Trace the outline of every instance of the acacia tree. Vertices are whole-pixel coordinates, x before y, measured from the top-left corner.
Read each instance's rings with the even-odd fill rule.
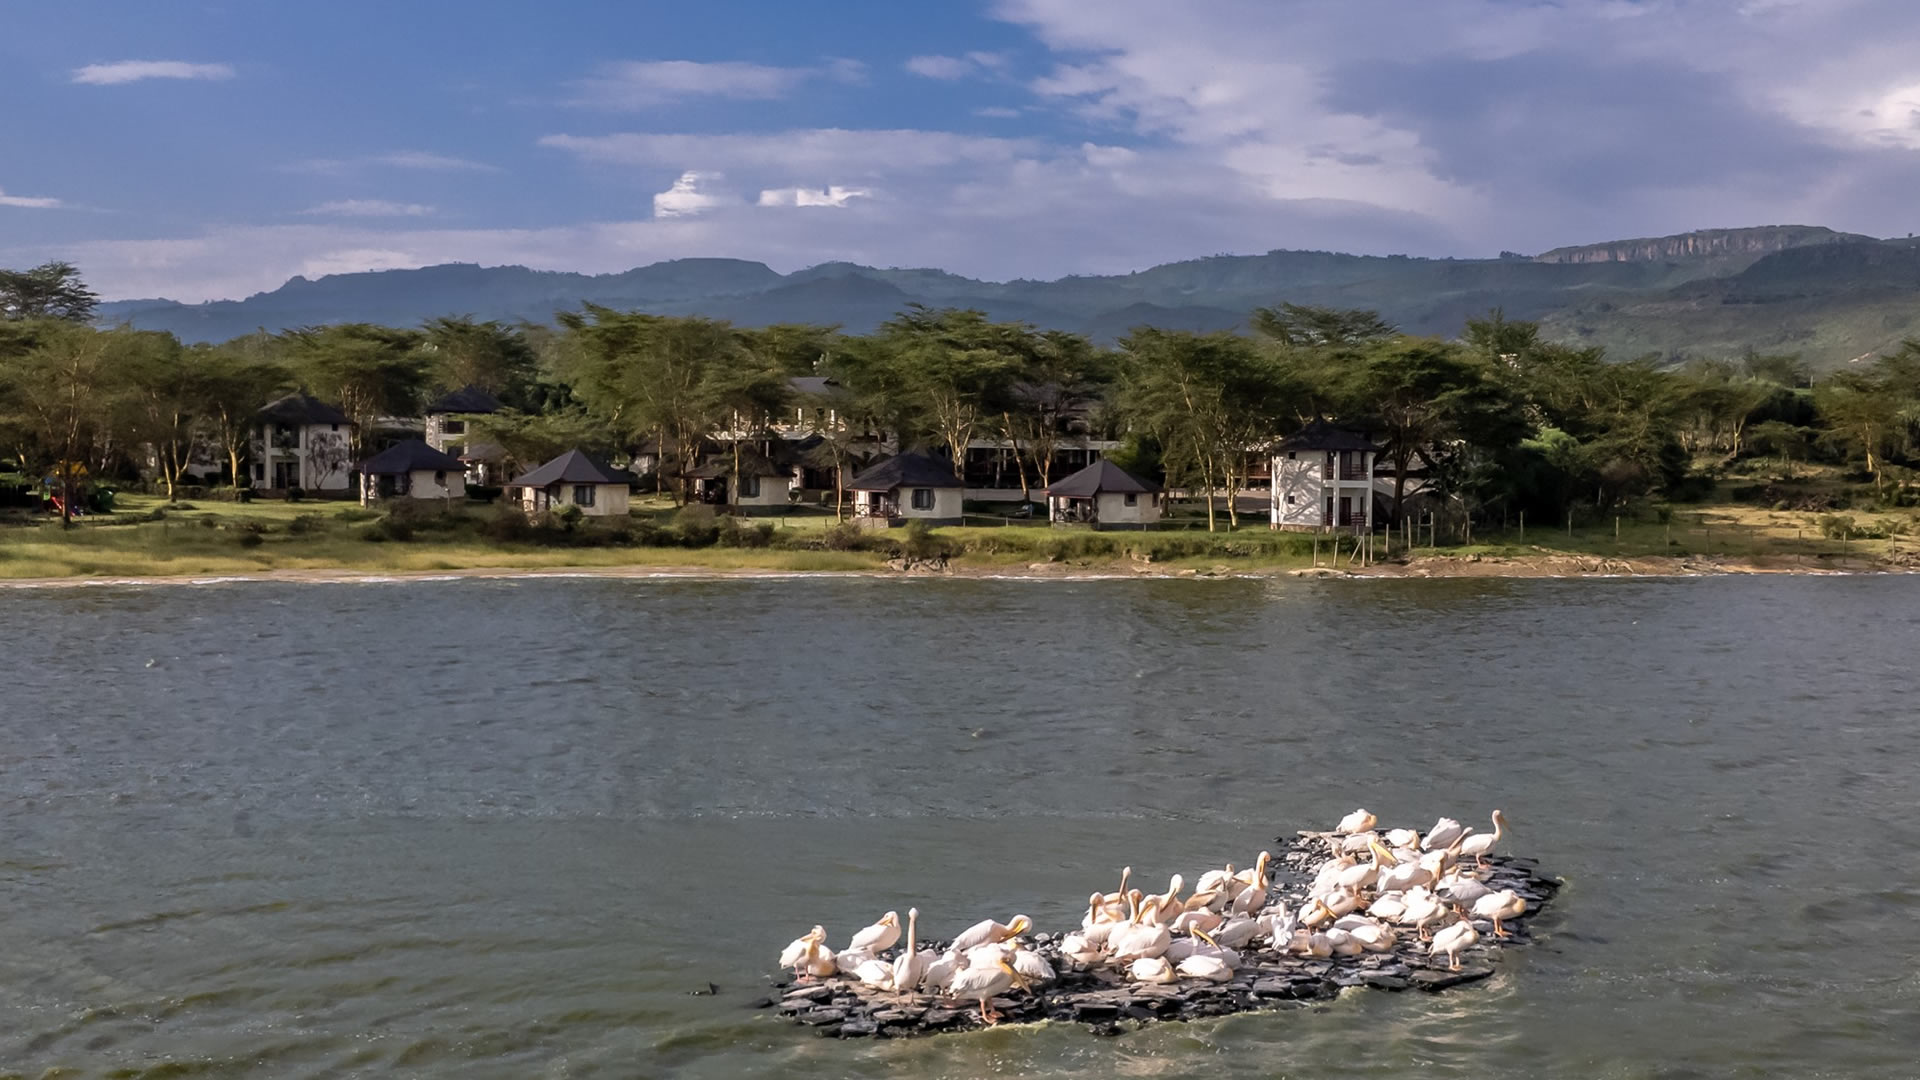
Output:
[[[347,446],[353,461],[365,457],[365,443],[378,417],[414,415],[428,377],[429,363],[417,332],[365,324],[342,324],[291,330],[280,337],[293,374],[317,396],[333,401],[353,423]]]
[[[898,394],[918,413],[934,435],[947,447],[956,479],[964,480],[967,451],[975,433],[988,418],[997,414],[1031,347],[1031,328],[1019,323],[990,324],[982,311],[953,309],[935,310],[916,304],[882,325],[876,338],[889,357]]]
[[[1038,486],[1043,491],[1050,485],[1054,459],[1062,443],[1069,439],[1068,426],[1073,417],[1086,413],[1112,378],[1113,362],[1110,355],[1096,348],[1083,335],[1051,330],[1038,333],[1030,348],[1023,351],[1023,364],[1002,403],[998,427],[1004,438],[1016,447],[1016,462],[1021,462],[1021,448],[1033,464]],[[1020,479],[1024,498],[1031,502],[1032,494],[1025,465],[1020,464]]]
[[[107,335],[82,326],[51,324],[43,326],[30,347],[0,371],[8,423],[25,434],[29,443],[37,449],[38,464],[59,484],[62,525],[70,527],[75,493],[87,469],[83,461],[109,429],[112,415],[112,369],[107,357]]]
[[[248,452],[258,412],[263,405],[289,388],[291,376],[275,355],[276,339],[261,332],[213,346],[197,345],[188,350],[188,360],[193,369],[201,430],[208,442],[227,457],[232,488],[236,493],[246,484],[242,457]]]
[[[624,442],[651,435],[659,441],[664,474],[675,479],[675,499],[686,502],[688,475],[697,465],[701,449],[723,417],[712,392],[709,370],[742,362],[748,354],[738,334],[724,321],[695,317],[666,317],[586,305],[582,312],[559,314],[569,340],[555,354],[556,369],[591,415],[608,425],[617,439]]]
[[[144,446],[169,502],[177,501],[178,488],[201,430],[199,415],[202,405],[199,382],[179,341],[170,333],[122,330],[109,335],[108,353],[125,419],[119,425],[133,445]]]
[[[432,319],[423,326],[421,348],[430,362],[430,378],[442,389],[450,391],[472,386],[508,401],[520,402],[536,375],[537,355],[524,327],[508,325],[498,321],[475,321],[472,315]]]
[[[11,320],[48,319],[78,323],[90,323],[98,303],[98,296],[83,283],[75,266],[63,261],[51,261],[24,271],[0,269],[0,318]]]
[[[728,416],[728,441],[732,462],[731,477],[728,486],[728,501],[735,507],[739,505],[743,444],[750,439],[770,437],[774,415],[783,409],[789,398],[788,375],[778,367],[769,364],[751,352],[743,350],[731,365],[715,365],[704,374],[703,388],[714,414]]]
[[[1237,509],[1230,504],[1245,476],[1249,452],[1272,431],[1262,430],[1277,395],[1277,380],[1261,364],[1257,349],[1249,339],[1225,331],[1206,334],[1141,327],[1121,340],[1121,404],[1134,427],[1158,440],[1169,478],[1179,477],[1205,491],[1209,532],[1217,528],[1216,497],[1223,485],[1229,492],[1229,522],[1237,526]]]

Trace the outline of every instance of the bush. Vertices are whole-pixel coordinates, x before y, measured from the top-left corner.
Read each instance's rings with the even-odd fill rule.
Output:
[[[244,532],[237,537],[235,542],[242,548],[253,548],[261,546],[264,542],[264,537],[257,532]]]
[[[673,528],[678,535],[682,544],[689,547],[702,547],[712,545],[718,537],[719,529],[714,512],[710,507],[700,504],[690,504],[678,511],[674,517]]]
[[[214,515],[210,514],[199,519],[199,523],[202,528],[213,529],[218,528],[220,523],[218,518]]]
[[[1040,551],[1050,560],[1065,561],[1110,558],[1118,554],[1120,549],[1117,541],[1108,535],[1090,532],[1068,534],[1050,538],[1042,543]]]
[[[499,499],[504,491],[504,487],[496,486],[467,485],[465,489],[466,497],[469,501],[483,503],[492,503]]]
[[[370,542],[405,542],[412,539],[414,532],[412,525],[403,520],[389,516],[372,524],[363,532],[362,538]]]
[[[300,514],[290,521],[288,525],[288,532],[293,535],[305,535],[322,531],[326,528],[326,520],[322,515],[315,513]]]
[[[923,520],[916,519],[909,522],[904,530],[899,544],[901,554],[911,560],[921,561],[949,558],[951,553],[951,546],[945,537],[935,534],[932,528]]]
[[[285,501],[291,503],[296,503],[300,501],[305,497],[306,493],[302,487],[295,486],[287,489],[285,496]]]
[[[775,531],[772,522],[745,523],[736,517],[728,516],[718,522],[716,541],[720,546],[734,548],[764,548],[770,546]]]
[[[822,545],[826,550],[844,552],[866,550],[871,540],[866,531],[851,520],[838,523],[822,531]]]
[[[1900,523],[1883,519],[1869,522],[1859,522],[1849,515],[1827,514],[1819,519],[1818,526],[1822,536],[1831,540],[1844,540],[1887,539],[1904,531],[1904,526]]]
[[[337,511],[333,516],[335,520],[345,523],[356,523],[378,519],[382,515],[377,511],[362,507],[350,507]]]

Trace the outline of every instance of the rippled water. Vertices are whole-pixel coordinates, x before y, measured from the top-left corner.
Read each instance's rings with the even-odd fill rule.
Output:
[[[1920,579],[1770,579],[1644,581],[1100,582],[547,580],[0,591],[0,889],[0,1065],[27,1075],[62,1066],[83,1075],[563,1077],[1117,1076],[1911,1076],[1920,1057],[1920,805],[1915,788]],[[1508,811],[1512,844],[1570,881],[1532,948],[1508,953],[1493,981],[1437,996],[1354,991],[1326,1007],[1151,1029],[1105,1040],[1069,1024],[890,1043],[822,1041],[749,1008],[780,945],[819,920],[839,939],[883,910],[917,904],[934,934],[1015,909],[1060,926],[1126,862],[1150,880],[1250,857],[1282,829],[1325,824],[1360,803],[1399,823]]]

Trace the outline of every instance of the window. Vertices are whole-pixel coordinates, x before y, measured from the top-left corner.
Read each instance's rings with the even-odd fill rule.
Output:
[[[760,494],[760,476],[741,476],[739,480],[739,495],[743,498],[757,498]]]
[[[462,435],[465,431],[465,424],[464,420],[452,419],[446,419],[443,423],[443,432],[448,435]]]
[[[446,471],[436,471],[434,475],[434,480],[435,484],[443,488],[446,486]]]
[[[913,509],[920,510],[930,510],[934,508],[935,502],[933,489],[923,488],[916,488],[912,490],[910,504]]]
[[[1137,493],[1126,493],[1124,496],[1124,505],[1130,507],[1137,506]]]
[[[577,485],[573,487],[572,502],[576,505],[582,507],[591,507],[595,505],[595,487],[591,485]]]
[[[329,431],[338,432],[339,428],[338,423],[333,423],[329,425],[331,430]]]
[[[265,477],[265,465],[262,463],[256,463],[254,466],[254,478],[259,481],[264,481]]]
[[[1290,451],[1287,455],[1288,460],[1297,460],[1297,452]]]
[[[1288,494],[1285,498],[1285,504],[1291,506],[1296,504],[1296,496],[1292,494]]]

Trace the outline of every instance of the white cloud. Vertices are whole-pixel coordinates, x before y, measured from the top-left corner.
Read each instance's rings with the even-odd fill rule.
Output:
[[[349,199],[331,201],[300,211],[302,215],[348,217],[419,217],[432,215],[435,211],[433,207],[428,205],[375,199]]]
[[[831,185],[822,190],[802,188],[764,189],[760,193],[756,204],[763,207],[787,206],[796,207],[845,207],[851,199],[871,197],[872,193],[869,189]]]
[[[388,168],[417,171],[462,172],[499,172],[497,166],[458,157],[425,151],[402,151],[349,158],[317,158],[295,162],[283,167],[284,171],[325,175],[342,175],[372,168]]]
[[[7,207],[31,209],[52,209],[61,208],[65,205],[61,199],[49,197],[32,197],[5,194],[4,189],[0,189],[0,207]]]
[[[740,100],[770,100],[782,98],[807,81],[822,78],[845,82],[858,81],[864,74],[864,66],[855,60],[837,59],[816,67],[779,67],[739,61],[700,62],[680,60],[620,62],[603,66],[594,76],[573,83],[577,95],[569,104],[617,110],[646,109],[693,97],[716,97]]]
[[[1020,110],[1014,108],[997,106],[990,106],[974,109],[972,114],[983,118],[998,119],[1012,119],[1020,117],[1022,114]]]
[[[235,74],[233,67],[224,63],[193,63],[181,61],[130,60],[87,65],[72,71],[72,83],[92,85],[117,85],[150,79],[203,80],[219,81],[233,78]]]
[[[625,133],[601,136],[549,135],[538,140],[541,146],[568,151],[589,162],[674,169],[711,168],[733,173],[774,173],[768,180],[823,183],[846,179],[920,171],[961,162],[1006,161],[1045,150],[1038,140],[1008,139],[909,129],[868,130],[823,128],[794,130],[765,134],[699,134]]]
[[[694,216],[736,200],[713,189],[712,185],[723,179],[719,173],[691,171],[682,172],[668,190],[654,194],[652,199],[653,213],[656,218],[666,218]]]
[[[905,62],[904,68],[911,73],[925,77],[945,81],[952,81],[985,74],[1003,72],[1009,65],[1010,59],[1005,53],[974,51],[960,56],[938,55],[915,56]]]

